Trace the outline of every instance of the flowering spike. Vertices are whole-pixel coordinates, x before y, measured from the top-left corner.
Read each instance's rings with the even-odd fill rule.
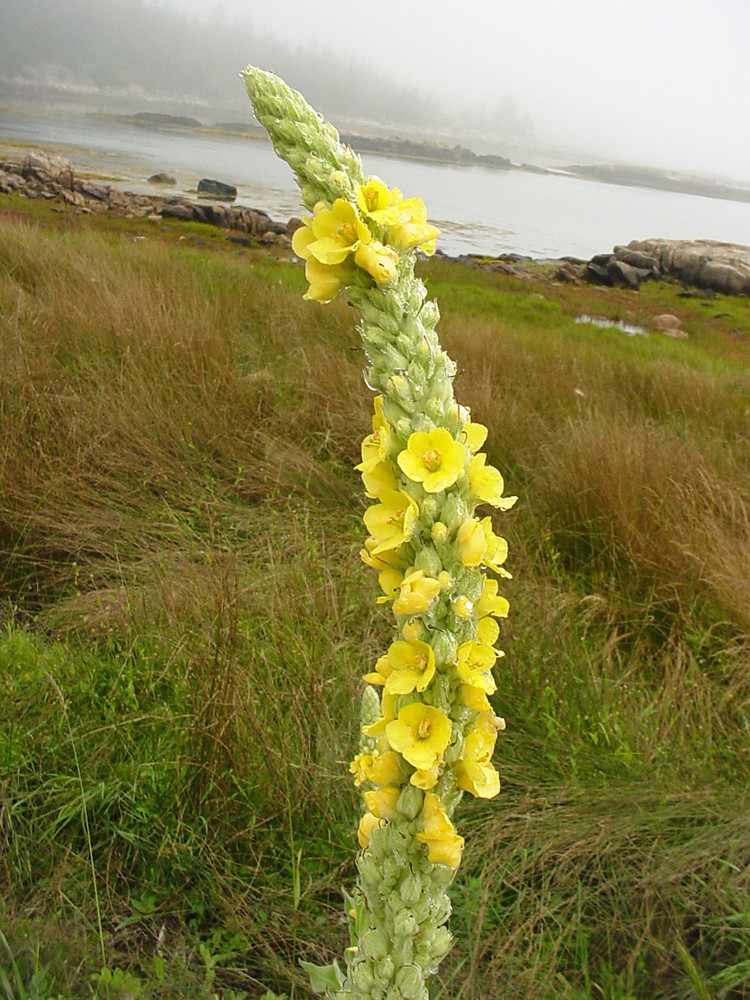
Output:
[[[503,496],[503,478],[480,451],[488,430],[453,400],[454,364],[441,349],[435,329],[440,313],[413,272],[416,252],[433,253],[438,230],[429,223],[422,199],[405,197],[376,177],[365,178],[358,156],[340,142],[338,133],[277,77],[248,66],[243,75],[258,120],[267,128],[277,152],[292,167],[311,215],[294,235],[293,250],[305,262],[309,300],[328,301],[342,289],[361,314],[360,332],[369,363],[367,385],[376,390],[372,433],[362,443],[360,470],[367,496],[373,501],[363,516],[368,533],[361,558],[376,571],[383,594],[377,601],[391,606],[396,634],[390,646],[365,676],[360,751],[349,766],[366,805],[357,832],[360,848],[357,891],[346,900],[353,945],[346,951],[347,971],[339,990],[333,983],[327,992],[338,1000],[427,999],[427,980],[450,948],[448,888],[461,859],[464,841],[454,828],[452,815],[464,792],[487,799],[499,793],[499,777],[491,762],[498,732],[505,727],[488,700],[497,688],[491,671],[501,652],[494,647],[509,606],[486,570],[506,578],[507,543],[494,532],[492,518],[475,516],[476,505],[485,503],[505,512],[516,500]]]

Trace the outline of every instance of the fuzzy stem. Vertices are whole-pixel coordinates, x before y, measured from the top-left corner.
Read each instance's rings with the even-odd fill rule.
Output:
[[[465,790],[484,798],[496,794],[500,783],[489,761],[502,720],[496,718],[486,697],[495,689],[491,674],[498,628],[493,616],[505,617],[508,605],[482,571],[486,566],[504,576],[505,542],[492,532],[490,519],[473,517],[478,501],[507,510],[515,498],[502,498],[502,477],[477,453],[487,429],[470,422],[468,410],[456,404],[453,392],[454,364],[440,348],[436,328],[440,312],[413,271],[416,247],[431,250],[437,230],[428,224],[422,202],[387,190],[378,178],[365,179],[360,159],[301,97],[275,76],[249,66],[242,74],[258,120],[266,127],[276,150],[295,172],[306,205],[316,213],[294,237],[295,251],[305,258],[310,297],[326,302],[342,287],[360,315],[359,330],[369,363],[366,382],[378,394],[373,434],[363,442],[363,481],[373,503],[364,518],[371,533],[362,557],[378,571],[385,601],[393,601],[395,640],[366,679],[373,684],[363,701],[364,732],[361,752],[352,765],[368,808],[359,830],[358,884],[350,914],[353,941],[345,977],[329,993],[343,1000],[428,1000],[427,982],[450,947],[448,889],[459,863],[463,839],[456,834],[450,819]]]

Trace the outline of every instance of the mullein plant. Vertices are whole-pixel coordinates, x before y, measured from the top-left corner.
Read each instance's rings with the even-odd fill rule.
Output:
[[[364,174],[360,158],[340,141],[337,131],[276,76],[248,66],[243,75],[256,116],[268,132],[278,155],[293,168],[309,213],[291,241],[296,255],[305,261],[309,300],[328,303],[341,289],[360,314],[359,330],[369,363],[365,382],[375,393],[372,432],[362,441],[360,470],[367,499],[363,561],[375,571],[382,593],[377,602],[390,606],[395,626],[393,641],[364,678],[362,742],[350,769],[363,794],[364,808],[359,827],[358,882],[352,896],[346,895],[351,941],[344,967],[308,968],[314,988],[340,1000],[422,1000],[428,996],[426,983],[450,948],[448,888],[460,863],[465,839],[454,829],[453,814],[464,792],[486,799],[499,793],[499,777],[491,761],[498,732],[505,727],[488,700],[496,688],[491,669],[500,655],[498,618],[507,616],[509,602],[499,593],[497,577],[505,577],[506,541],[495,533],[491,517],[475,512],[480,503],[507,511],[517,498],[503,496],[503,478],[481,450],[488,431],[453,399],[454,364],[441,349],[435,329],[440,312],[413,271],[416,252],[433,253],[439,231],[428,222],[424,203]]]

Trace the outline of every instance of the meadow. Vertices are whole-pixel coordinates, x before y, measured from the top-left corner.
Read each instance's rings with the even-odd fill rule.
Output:
[[[372,414],[353,310],[340,300],[325,308],[303,301],[304,274],[279,251],[243,247],[205,226],[76,215],[58,206],[2,197],[0,212],[0,999],[261,998],[267,990],[301,999],[311,995],[298,961],[330,962],[348,943],[340,888],[353,884],[358,798],[346,766],[357,746],[361,676],[389,642],[388,613],[376,606],[377,584],[360,559],[365,501],[355,466]],[[541,264],[533,280],[436,259],[419,266],[441,309],[441,343],[459,365],[455,394],[489,430],[488,455],[520,502],[497,523],[509,543],[510,603],[493,705],[508,723],[495,755],[503,786],[498,799],[463,804],[456,820],[468,843],[452,891],[455,946],[433,983],[434,1000],[740,1000],[750,993],[750,300],[681,298],[679,285],[646,285],[638,292],[558,284]],[[582,312],[641,324],[665,310],[679,315],[689,340],[634,336],[574,322]]]

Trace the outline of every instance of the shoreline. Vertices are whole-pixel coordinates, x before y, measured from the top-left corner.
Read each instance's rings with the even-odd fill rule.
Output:
[[[157,190],[173,180],[157,173],[147,181],[155,191],[128,191],[89,175],[77,175],[73,161],[35,149],[3,157],[0,143],[0,194],[16,194],[23,198],[38,198],[66,203],[76,212],[106,214],[129,218],[146,218],[154,222],[169,219],[205,224],[233,232],[232,240],[251,246],[275,246],[291,254],[293,232],[303,224],[301,219],[293,214],[284,224],[260,208],[234,204],[235,198],[205,197],[200,192],[161,193]],[[539,277],[533,270],[545,265],[556,268],[555,279],[562,282],[606,285],[637,291],[642,282],[650,280],[677,282],[697,290],[691,294],[750,296],[750,246],[707,240],[688,241],[658,239],[633,240],[626,246],[616,245],[611,252],[596,254],[588,260],[571,256],[535,258],[517,253],[490,255],[474,253],[451,255],[437,250],[437,256],[473,267],[501,271],[523,279]]]
[[[529,163],[516,163],[499,154],[481,154],[460,143],[452,145],[421,139],[406,139],[397,136],[367,135],[342,129],[339,138],[358,153],[368,153],[415,162],[462,166],[478,166],[493,170],[511,170],[590,180],[600,183],[656,190],[750,204],[750,187],[651,167],[619,163],[572,164],[551,168]],[[144,112],[125,114],[94,112],[86,116],[137,126],[141,128],[222,136],[233,136],[268,141],[265,130],[255,125],[235,122],[207,124],[186,116]]]

